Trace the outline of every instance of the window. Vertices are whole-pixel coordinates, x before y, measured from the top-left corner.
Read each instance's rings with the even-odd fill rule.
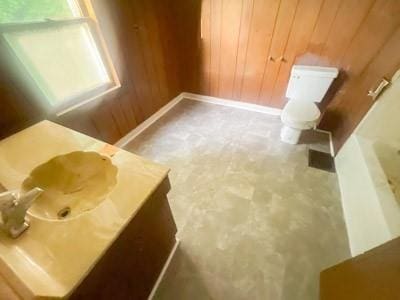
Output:
[[[101,41],[96,25],[92,19],[84,17],[76,0],[2,0],[0,16],[0,23],[1,37],[8,47],[13,61],[30,81],[32,86],[37,89],[41,98],[45,99],[45,105],[50,110],[59,114],[72,107],[78,106],[118,87],[119,83],[112,70],[111,62],[107,57],[105,48]]]

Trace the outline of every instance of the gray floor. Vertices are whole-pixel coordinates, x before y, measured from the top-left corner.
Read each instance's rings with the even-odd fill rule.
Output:
[[[128,150],[171,167],[170,177],[172,188],[168,198],[178,227],[178,234],[181,244],[156,294],[157,299],[318,299],[319,271],[350,256],[347,237],[342,212],[337,178],[335,174],[307,167],[307,145],[294,146],[281,143],[279,139],[280,123],[279,117],[190,100],[184,100],[124,148]]]

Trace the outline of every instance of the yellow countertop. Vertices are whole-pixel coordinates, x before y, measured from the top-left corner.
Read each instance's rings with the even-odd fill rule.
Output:
[[[0,231],[0,274],[17,293],[25,298],[45,298],[49,297],[62,298],[68,296],[84,278],[137,212],[146,200],[167,176],[169,169],[165,167],[151,162],[133,154],[49,121],[43,121],[0,142],[0,184],[7,189],[19,189],[23,181],[35,167],[58,155],[76,151],[95,151],[104,154],[112,154],[111,161],[118,169],[117,184],[105,200],[93,209],[73,219],[59,220],[48,220],[29,215],[30,228],[15,240]]]

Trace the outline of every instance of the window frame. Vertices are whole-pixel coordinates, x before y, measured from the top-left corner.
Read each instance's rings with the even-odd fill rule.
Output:
[[[101,99],[108,94],[113,92],[121,87],[121,84],[107,48],[95,15],[94,10],[89,0],[68,0],[73,14],[79,12],[80,16],[68,18],[58,19],[47,18],[37,21],[17,22],[0,24],[0,43],[5,45],[7,53],[14,67],[16,66],[22,76],[30,82],[31,89],[33,88],[37,90],[32,92],[37,96],[34,98],[41,98],[46,97],[41,88],[31,76],[24,63],[18,58],[13,49],[6,39],[5,34],[15,32],[19,32],[37,29],[44,29],[69,26],[79,24],[87,24],[89,32],[99,54],[101,60],[111,81],[75,96],[69,98],[54,106],[46,100],[47,105],[44,105],[42,100],[39,105],[48,113],[60,116],[68,112],[95,100]]]

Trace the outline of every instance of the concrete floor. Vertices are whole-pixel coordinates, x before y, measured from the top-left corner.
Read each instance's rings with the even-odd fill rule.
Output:
[[[342,211],[337,178],[335,174],[307,167],[307,145],[288,145],[280,142],[279,133],[281,125],[279,117],[190,100],[184,100],[124,148],[171,167],[170,179],[172,186],[169,196],[170,205],[178,227],[178,237],[181,243],[156,294],[155,299],[308,299],[318,299],[319,271],[350,257],[350,253]]]

